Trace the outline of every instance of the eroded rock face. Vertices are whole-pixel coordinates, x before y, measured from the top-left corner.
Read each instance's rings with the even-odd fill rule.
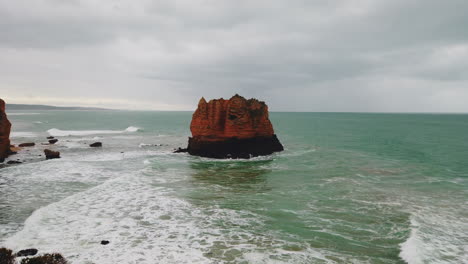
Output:
[[[4,160],[8,155],[10,151],[10,139],[9,139],[11,128],[11,124],[9,121],[5,112],[5,103],[1,98],[0,100],[0,162],[3,162]]]
[[[199,156],[217,158],[247,158],[262,155],[268,155],[274,152],[282,151],[283,147],[274,133],[273,127],[269,119],[268,106],[263,102],[253,99],[246,100],[243,96],[235,95],[230,100],[218,99],[212,100],[208,102],[203,98],[199,101],[198,107],[193,115],[190,127],[192,133],[187,150],[190,154]]]
[[[199,102],[198,107],[193,115],[190,128],[193,137],[205,137],[206,140],[221,140],[234,137],[241,139],[244,138],[251,138],[261,136],[266,137],[270,137],[274,135],[274,131],[268,115],[268,106],[263,102],[253,99],[246,100],[245,98],[237,95],[228,100],[221,99],[211,100],[208,104],[203,97]]]

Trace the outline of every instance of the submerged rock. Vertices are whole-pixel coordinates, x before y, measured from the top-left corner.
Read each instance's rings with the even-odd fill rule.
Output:
[[[283,147],[274,133],[273,127],[269,119],[268,106],[263,102],[253,99],[246,100],[243,96],[236,95],[228,100],[220,99],[212,100],[208,102],[203,98],[200,101],[197,109],[193,115],[190,127],[193,136],[189,138],[187,150],[189,154],[198,156],[216,158],[248,158],[263,155],[268,155],[278,151],[282,151]],[[184,152],[183,148],[175,152]]]
[[[89,145],[91,147],[102,147],[102,142],[96,142]]]
[[[26,256],[33,256],[37,254],[38,250],[36,249],[30,249],[22,250],[14,254],[12,250],[4,248],[0,248],[0,264],[14,264],[18,263],[25,264],[66,264],[68,263],[64,257],[60,254],[56,253],[52,254],[45,254],[41,256],[31,257]],[[20,262],[15,260],[16,257],[28,257],[26,258],[22,258]]]
[[[64,257],[60,254],[56,253],[52,254],[46,254],[44,255],[31,258],[26,258],[22,260],[21,259],[21,264],[66,264],[68,263]]]
[[[49,149],[45,149],[44,152],[45,155],[47,160],[51,159],[55,159],[60,158],[60,152],[56,151],[53,151]]]
[[[49,143],[50,144],[54,144],[59,141],[57,140],[59,139],[52,139],[48,141]]]
[[[8,119],[5,110],[5,103],[1,98],[0,101],[0,162],[3,162],[6,157],[10,154],[10,139],[9,139],[11,128],[11,124]]]
[[[17,257],[32,256],[36,255],[38,252],[38,250],[33,248],[29,249],[27,249],[18,251],[16,254]]]
[[[174,153],[184,153],[188,152],[188,149],[186,148],[182,148],[178,147],[180,148],[174,150]]]
[[[21,147],[31,147],[35,146],[35,143],[31,142],[27,142],[29,143],[22,143],[17,146]]]
[[[11,160],[6,163],[10,165],[13,164],[20,164],[23,162],[19,161],[17,161]]]

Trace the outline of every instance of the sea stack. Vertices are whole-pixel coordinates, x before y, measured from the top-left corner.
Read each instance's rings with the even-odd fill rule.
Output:
[[[10,137],[11,124],[8,119],[5,110],[5,103],[1,98],[0,100],[0,162],[3,162],[10,152],[10,142],[9,135]]]
[[[192,135],[189,140],[187,151],[189,154],[198,156],[223,159],[226,158],[248,158],[263,155],[268,155],[283,150],[283,147],[274,133],[273,127],[269,119],[268,106],[263,102],[256,99],[251,99],[247,100],[243,97],[236,94],[230,100],[220,99],[210,100],[208,103],[203,97],[199,102],[198,107],[193,115],[190,127]]]

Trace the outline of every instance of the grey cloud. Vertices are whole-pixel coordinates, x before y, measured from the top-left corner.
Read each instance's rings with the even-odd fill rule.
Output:
[[[468,2],[460,0],[447,1],[433,0],[405,1],[401,0],[295,1],[92,1],[85,0],[61,1],[54,0],[16,1],[0,0],[0,70],[5,74],[0,82],[0,92],[15,97],[34,96],[45,91],[61,96],[86,96],[92,93],[104,98],[110,96],[138,101],[194,106],[200,97],[228,97],[235,93],[258,97],[268,101],[273,110],[320,111],[431,111],[431,107],[441,111],[468,111],[468,107],[447,103],[452,98],[468,96],[463,90],[467,83],[468,35],[466,30]],[[11,50],[31,54],[29,59]],[[444,100],[435,100],[440,94],[444,94]],[[64,87],[73,87],[73,92],[67,92]],[[61,65],[58,70],[50,65]]]

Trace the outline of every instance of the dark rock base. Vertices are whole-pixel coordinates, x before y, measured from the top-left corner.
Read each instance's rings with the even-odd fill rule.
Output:
[[[198,138],[189,138],[189,142],[187,152],[191,155],[221,159],[226,159],[230,158],[235,159],[239,158],[246,159],[259,156],[269,155],[275,152],[283,151],[284,149],[282,145],[279,141],[275,134],[271,137],[258,137],[246,139],[231,138],[221,141],[209,141]]]

